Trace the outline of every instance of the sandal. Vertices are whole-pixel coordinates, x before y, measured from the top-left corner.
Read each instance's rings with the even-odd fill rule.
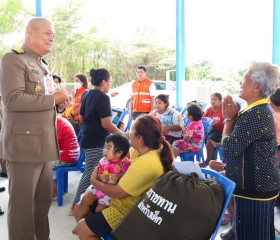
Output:
[[[0,206],[0,215],[3,215],[4,213],[4,212],[1,208]]]
[[[74,210],[70,209],[68,212],[68,216],[74,216]]]
[[[220,238],[223,240],[235,240],[235,234],[230,228],[229,231],[225,232],[227,233],[222,233],[220,234]]]

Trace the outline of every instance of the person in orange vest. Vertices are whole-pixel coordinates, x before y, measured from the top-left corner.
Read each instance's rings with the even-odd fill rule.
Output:
[[[147,114],[151,112],[154,108],[155,103],[156,89],[155,84],[151,80],[146,77],[146,68],[143,66],[138,66],[136,72],[137,80],[134,81],[132,85],[131,106],[130,110],[132,119],[135,120],[139,115],[143,114]]]

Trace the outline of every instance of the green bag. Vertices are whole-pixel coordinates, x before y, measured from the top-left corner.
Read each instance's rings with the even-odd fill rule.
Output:
[[[155,185],[146,193],[141,201],[133,207],[133,208],[118,226],[111,233],[112,240],[141,240],[145,239],[150,240],[181,240],[185,239],[194,240],[209,240],[214,231],[223,206],[224,196],[223,188],[215,181],[200,179],[196,176],[189,176],[173,172],[169,172],[159,178]]]

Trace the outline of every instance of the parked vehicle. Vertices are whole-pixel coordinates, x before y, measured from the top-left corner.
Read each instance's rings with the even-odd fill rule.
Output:
[[[176,101],[176,83],[173,81],[153,80],[155,84],[157,93],[155,95],[161,94],[165,94],[169,95],[170,107],[174,106],[179,107],[185,107],[188,102],[196,101],[202,108],[203,110],[207,109],[210,105],[210,97],[212,93],[217,92],[221,92],[223,96],[228,93],[223,91],[223,86],[220,82],[214,81],[184,81],[182,85],[183,92],[182,99],[183,97],[182,106],[177,106]],[[125,108],[130,109],[130,101],[132,90],[132,81],[131,81],[112,89],[108,93],[110,97],[112,107]],[[245,101],[235,96],[234,100],[240,103],[242,111],[246,106]]]
[[[109,95],[111,100],[111,104],[113,107],[124,108],[124,107],[130,109],[130,105],[132,90],[132,85],[133,81],[131,81],[110,90]],[[168,87],[166,81],[156,80],[152,80],[154,83],[156,87],[157,94],[155,95],[161,94],[165,94],[170,95],[171,92],[175,93],[175,85],[171,81]]]

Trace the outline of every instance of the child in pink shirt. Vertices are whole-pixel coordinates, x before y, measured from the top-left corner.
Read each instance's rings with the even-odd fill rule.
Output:
[[[174,141],[172,145],[173,149],[173,153],[175,158],[177,157],[179,153],[184,152],[197,152],[203,147],[204,135],[204,129],[203,124],[201,119],[203,114],[202,110],[196,103],[190,105],[187,109],[187,117],[190,122],[186,129],[182,140],[178,140]]]
[[[111,134],[106,138],[104,147],[103,152],[103,158],[99,161],[98,168],[98,177],[102,182],[112,184],[116,184],[119,180],[124,174],[130,166],[130,160],[126,156],[128,153],[130,146],[128,139],[124,135],[120,134]],[[77,203],[74,209],[74,214],[77,222],[81,219],[89,214],[91,206],[96,202],[98,203],[96,210],[97,212],[102,210],[110,205],[111,196],[110,197],[98,189],[91,185],[90,185],[85,192],[82,197],[81,202]]]

